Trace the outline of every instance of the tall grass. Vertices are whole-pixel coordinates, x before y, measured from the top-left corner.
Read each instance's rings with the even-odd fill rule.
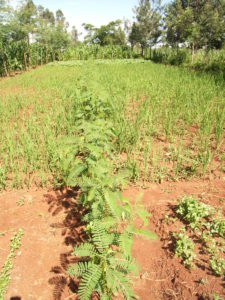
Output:
[[[225,91],[221,81],[216,82],[213,76],[205,74],[199,74],[175,67],[161,65],[141,60],[118,60],[112,61],[98,60],[96,61],[86,61],[62,62],[40,68],[13,78],[0,80],[0,120],[1,124],[0,147],[0,188],[20,188],[33,185],[42,186],[60,184],[66,167],[62,165],[63,156],[58,150],[63,137],[71,136],[74,131],[74,100],[83,82],[94,96],[108,101],[113,108],[111,117],[116,135],[115,146],[120,155],[116,162],[117,168],[123,167],[129,170],[130,180],[144,182],[187,179],[192,177],[207,176],[220,176],[223,171],[224,157],[222,153],[224,149]]]
[[[132,51],[130,47],[117,46],[111,45],[113,46],[106,46],[102,47],[98,45],[82,45],[78,46],[71,46],[67,48],[63,54],[62,58],[64,61],[73,60],[105,59],[126,59],[133,58],[137,57],[137,53],[136,55],[134,51]]]
[[[196,70],[204,71],[209,72],[221,78],[225,79],[225,49],[217,50],[212,50],[208,51],[201,49],[202,50],[197,50],[193,57],[190,49],[184,48],[174,49],[166,47],[161,47],[163,48],[155,49],[153,52],[152,60],[157,63],[161,63],[173,65],[177,65],[181,66],[190,67]]]

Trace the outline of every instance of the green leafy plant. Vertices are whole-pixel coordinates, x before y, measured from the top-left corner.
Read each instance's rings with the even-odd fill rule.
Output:
[[[0,300],[2,300],[4,299],[4,295],[5,293],[10,280],[10,273],[13,267],[13,257],[14,259],[16,255],[16,251],[20,248],[21,244],[21,239],[23,235],[23,230],[21,229],[19,229],[17,233],[11,238],[10,245],[10,252],[2,268],[0,275]]]
[[[220,258],[216,256],[212,256],[210,260],[210,266],[213,272],[218,276],[225,276],[225,260],[222,258]]]
[[[78,296],[84,300],[89,299],[93,292],[97,292],[101,299],[111,299],[112,295],[120,294],[126,299],[131,299],[134,297],[129,278],[131,272],[135,271],[135,264],[131,257],[131,249],[133,241],[133,235],[137,235],[146,238],[155,238],[154,234],[142,228],[136,229],[133,224],[135,218],[140,218],[143,222],[143,226],[148,225],[148,219],[150,215],[144,208],[139,198],[137,198],[133,208],[129,200],[121,196],[120,189],[126,179],[126,173],[119,169],[115,169],[114,163],[115,149],[114,145],[116,138],[113,126],[110,117],[113,113],[113,108],[109,102],[97,98],[93,95],[88,93],[86,87],[81,87],[80,94],[78,93],[74,110],[75,125],[74,136],[66,142],[66,159],[61,162],[66,163],[65,172],[65,182],[70,186],[75,187],[79,187],[81,192],[78,200],[80,204],[87,208],[87,212],[83,219],[86,224],[86,231],[89,237],[88,242],[74,248],[74,255],[80,255],[81,261],[70,268],[68,272],[70,276],[81,278],[78,292]],[[65,147],[62,148],[65,154]]]
[[[206,225],[211,234],[215,235],[216,234],[221,237],[224,238],[225,238],[225,219],[220,219],[214,218],[212,221],[207,224]]]
[[[193,262],[196,257],[195,250],[194,252],[195,248],[193,241],[183,232],[179,232],[181,233],[174,233],[174,236],[176,240],[175,245],[175,254],[176,256],[181,258],[182,260],[182,262],[186,267],[191,268],[194,266],[194,262]]]
[[[213,214],[214,210],[209,206],[203,203],[200,203],[195,199],[191,196],[184,196],[178,205],[177,212],[183,219],[184,221],[188,222],[188,223],[192,229],[194,229],[198,228],[201,224],[202,218],[208,217]]]
[[[213,300],[224,300],[224,298],[220,296],[216,293],[214,293],[216,292],[212,293]]]
[[[135,274],[137,270],[134,263],[129,256],[126,256],[118,250],[113,250],[112,245],[119,245],[119,237],[112,233],[111,234],[107,231],[103,219],[103,224],[97,221],[93,222],[91,229],[92,243],[86,243],[74,248],[73,254],[80,257],[82,261],[70,267],[68,271],[70,276],[81,277],[81,281],[79,287],[78,295],[81,300],[89,300],[92,292],[96,291],[102,299],[111,299],[112,295],[119,292],[126,299],[132,299],[134,296],[130,283],[129,277],[127,277],[131,272]],[[110,227],[114,224],[112,223]]]

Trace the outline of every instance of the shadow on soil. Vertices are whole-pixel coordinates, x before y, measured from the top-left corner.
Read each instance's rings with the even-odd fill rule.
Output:
[[[49,207],[48,211],[54,216],[58,215],[58,214],[63,212],[64,217],[61,223],[55,223],[51,224],[51,227],[57,229],[61,229],[61,233],[64,238],[64,242],[67,246],[71,246],[71,251],[60,254],[60,265],[54,266],[51,268],[52,276],[49,281],[49,284],[54,286],[53,293],[53,299],[57,300],[64,299],[65,295],[71,295],[72,300],[72,294],[76,293],[78,288],[78,281],[75,281],[67,275],[67,271],[68,267],[71,263],[75,263],[77,260],[72,254],[74,246],[85,242],[86,238],[85,232],[83,231],[84,225],[81,220],[82,216],[85,214],[85,210],[81,206],[77,204],[78,191],[74,190],[63,190],[61,191],[56,191],[54,195],[48,194],[44,195]],[[74,294],[74,299],[77,297]]]

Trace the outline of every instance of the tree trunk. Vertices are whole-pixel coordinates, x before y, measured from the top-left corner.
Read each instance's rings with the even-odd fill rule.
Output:
[[[55,53],[53,49],[52,51],[52,62],[56,61],[55,60]]]
[[[26,53],[24,51],[24,63],[25,71],[27,71],[27,62]]]
[[[38,62],[39,56],[37,51],[36,58],[36,64],[35,68],[37,68],[38,64]]]
[[[47,46],[46,47],[46,65],[48,63],[48,59]]]
[[[9,74],[7,68],[6,62],[3,57],[3,65],[6,77],[9,77]]]
[[[152,58],[152,49],[150,45],[150,61]]]
[[[41,65],[43,65],[43,50],[41,46]]]
[[[30,67],[31,63],[30,50],[30,44],[29,35],[28,33],[27,38],[28,52],[28,69]]]
[[[144,57],[144,48],[145,47],[141,46],[141,56]]]
[[[195,51],[195,46],[193,42],[192,47],[192,58],[191,62],[193,65],[194,61]]]

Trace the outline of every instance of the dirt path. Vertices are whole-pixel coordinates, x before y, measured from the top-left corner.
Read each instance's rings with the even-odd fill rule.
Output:
[[[9,252],[10,237],[21,227],[24,231],[22,239],[22,245],[15,260],[11,276],[11,281],[5,299],[19,299],[23,300],[36,299],[40,300],[65,299],[77,291],[77,283],[69,279],[66,274],[67,265],[74,259],[71,254],[74,245],[83,241],[82,230],[83,226],[80,220],[82,213],[82,208],[76,205],[76,192],[68,191],[59,192],[43,190],[4,192],[0,194],[0,267],[2,266]],[[159,238],[155,241],[146,241],[139,239],[134,239],[133,254],[142,268],[140,276],[134,278],[134,288],[141,300],[160,299],[211,299],[207,296],[214,292],[222,296],[224,292],[224,281],[212,275],[210,271],[204,264],[191,271],[184,268],[180,263],[179,259],[172,257],[170,233],[178,228],[179,224],[168,224],[164,222],[166,214],[172,217],[176,200],[184,195],[194,195],[200,198],[206,203],[215,206],[221,205],[221,199],[225,199],[225,180],[202,181],[182,183],[166,183],[159,185],[153,184],[145,190],[134,187],[125,190],[123,194],[134,200],[139,193],[143,193],[143,201],[145,205],[152,213],[149,228],[157,233]],[[206,284],[200,284],[203,278]],[[70,299],[77,299],[73,295]]]

